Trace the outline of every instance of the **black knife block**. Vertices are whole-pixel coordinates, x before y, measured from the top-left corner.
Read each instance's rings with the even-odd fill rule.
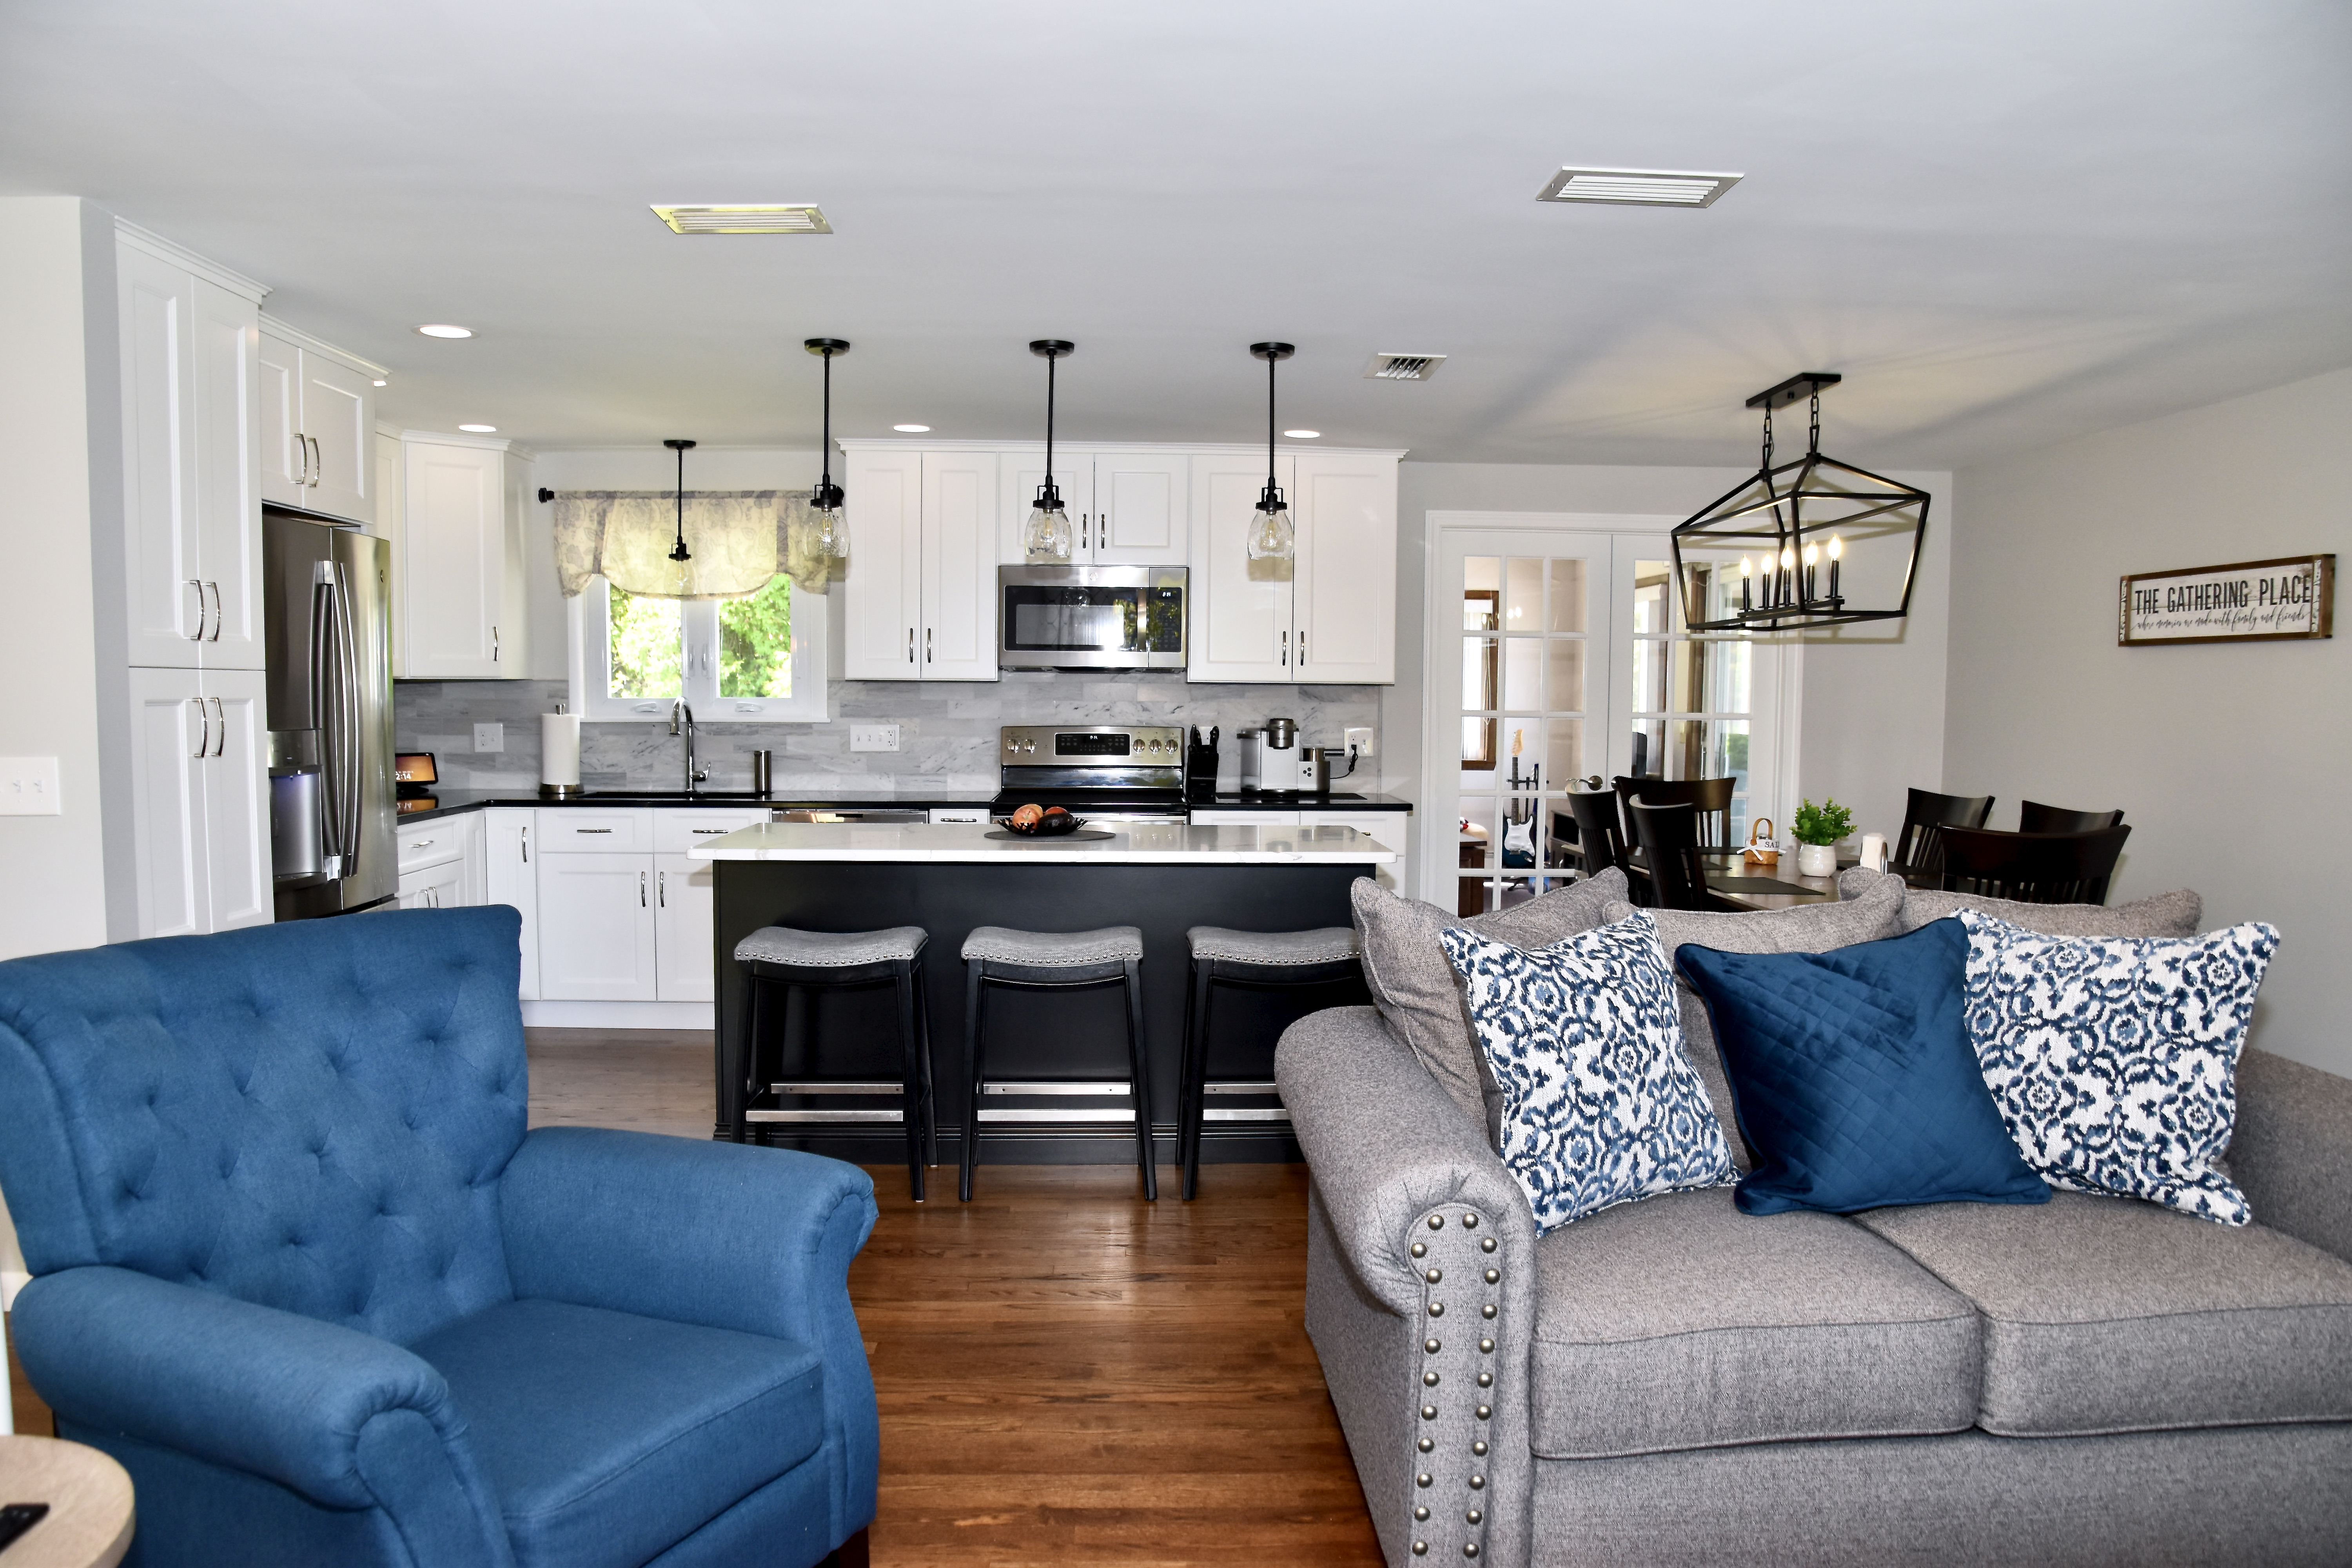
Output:
[[[1193,802],[1213,802],[1216,796],[1219,763],[1219,748],[1195,741],[1188,742],[1185,770],[1185,798]]]

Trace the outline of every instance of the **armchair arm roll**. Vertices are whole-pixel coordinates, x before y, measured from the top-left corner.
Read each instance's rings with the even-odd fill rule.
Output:
[[[351,1329],[112,1267],[85,1267],[38,1277],[22,1289],[11,1315],[19,1357],[43,1398],[71,1423],[130,1436],[278,1482],[323,1508],[383,1509],[419,1562],[509,1568],[513,1560],[499,1510],[463,1439],[464,1424],[438,1372],[395,1344]]]
[[[813,1347],[824,1357],[827,1432],[844,1459],[835,1487],[836,1542],[872,1519],[878,1454],[878,1418],[870,1372],[847,1289],[847,1270],[878,1217],[870,1178],[855,1165],[809,1153],[609,1130],[546,1127],[530,1133],[501,1179],[501,1217],[510,1278],[518,1297],[541,1298],[790,1340]]]
[[[2231,1177],[2246,1194],[2256,1220],[2352,1262],[2352,1080],[2258,1048],[2243,1052],[2237,1071],[2237,1120],[2226,1158]]]

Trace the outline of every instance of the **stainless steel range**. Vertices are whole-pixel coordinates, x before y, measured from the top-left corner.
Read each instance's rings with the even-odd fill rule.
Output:
[[[1017,726],[1003,727],[1000,736],[1000,793],[991,806],[1001,816],[1024,804],[1059,805],[1095,822],[1183,824],[1187,819],[1183,795],[1185,734],[1180,726]]]

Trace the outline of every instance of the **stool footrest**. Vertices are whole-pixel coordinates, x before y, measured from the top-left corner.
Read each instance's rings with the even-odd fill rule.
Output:
[[[1135,1119],[1132,1109],[1108,1108],[1019,1108],[983,1109],[977,1113],[982,1122],[1061,1123],[1067,1122],[1113,1122],[1132,1124]]]
[[[1204,1093],[1213,1095],[1270,1095],[1277,1092],[1277,1085],[1271,1081],[1259,1082],[1237,1080],[1210,1081],[1202,1086]]]
[[[744,1114],[746,1121],[774,1123],[836,1123],[854,1122],[904,1123],[904,1112],[898,1109],[867,1109],[844,1108],[836,1110],[749,1110]]]
[[[1050,1080],[1034,1081],[995,1080],[983,1083],[982,1093],[988,1095],[1122,1096],[1131,1094],[1131,1084],[1127,1080]]]
[[[1291,1114],[1286,1108],[1265,1108],[1204,1109],[1202,1114],[1204,1121],[1291,1121]]]
[[[903,1096],[906,1090],[903,1082],[820,1080],[775,1082],[769,1087],[776,1094],[816,1095],[882,1095]]]

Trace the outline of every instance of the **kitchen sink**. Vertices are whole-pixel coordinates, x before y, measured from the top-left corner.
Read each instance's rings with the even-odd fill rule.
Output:
[[[747,791],[702,790],[689,793],[684,790],[585,790],[579,798],[591,801],[647,803],[689,803],[700,801],[737,803],[766,803],[771,797]]]

